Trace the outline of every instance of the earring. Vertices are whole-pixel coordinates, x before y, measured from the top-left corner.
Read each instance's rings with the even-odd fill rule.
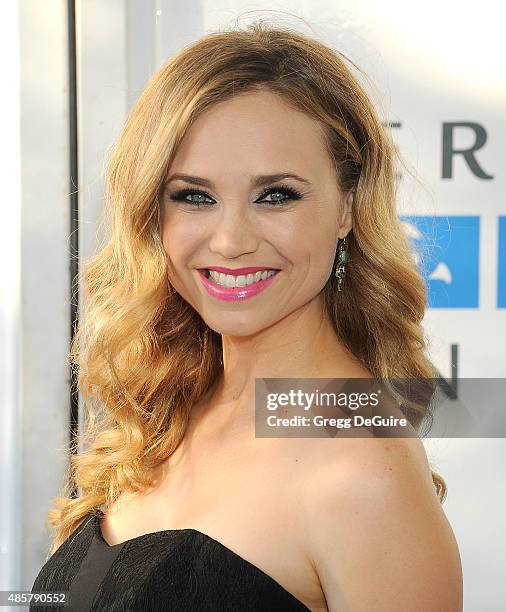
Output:
[[[338,249],[338,264],[335,271],[335,275],[338,280],[337,287],[337,291],[342,291],[342,286],[346,273],[346,263],[348,259],[347,236],[345,236],[340,242]]]

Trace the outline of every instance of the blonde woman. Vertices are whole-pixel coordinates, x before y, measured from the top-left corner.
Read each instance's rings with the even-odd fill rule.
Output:
[[[456,612],[462,609],[461,566],[457,544],[441,505],[446,492],[445,482],[431,470],[419,438],[383,439],[364,434],[346,439],[255,437],[255,378],[430,378],[436,374],[428,358],[422,325],[427,295],[395,211],[395,146],[344,56],[293,30],[256,23],[245,28],[210,33],[182,50],[155,74],[135,105],[107,163],[107,208],[111,218],[111,239],[85,267],[86,311],[75,339],[72,354],[88,411],[81,452],[72,457],[67,488],[48,515],[55,532],[51,555],[35,580],[33,591],[69,591],[72,610],[287,610]]]

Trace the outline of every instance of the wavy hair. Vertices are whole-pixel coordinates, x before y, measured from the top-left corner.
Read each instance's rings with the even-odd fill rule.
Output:
[[[84,404],[83,430],[71,445],[65,483],[46,519],[55,532],[50,553],[55,552],[91,511],[110,507],[123,491],[144,492],[154,484],[155,469],[175,451],[185,433],[192,406],[210,389],[223,368],[221,338],[168,283],[166,254],[161,240],[160,213],[161,188],[178,146],[195,119],[210,107],[239,93],[264,88],[281,96],[286,103],[319,121],[342,190],[355,190],[346,290],[338,293],[334,274],[323,289],[326,311],[340,340],[374,376],[382,378],[431,378],[437,373],[425,354],[427,345],[422,325],[427,299],[424,282],[418,271],[396,209],[395,145],[352,68],[358,68],[346,56],[291,28],[269,26],[257,21],[245,27],[212,32],[183,48],[151,77],[109,153],[106,171],[106,205],[103,212],[110,222],[108,240],[84,266],[85,307],[69,353]],[[432,476],[441,504],[447,492],[444,480],[432,470]]]

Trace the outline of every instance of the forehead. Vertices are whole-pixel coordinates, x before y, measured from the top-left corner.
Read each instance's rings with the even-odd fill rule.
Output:
[[[269,91],[240,93],[231,99],[218,103],[197,118],[183,138],[171,167],[171,172],[186,172],[215,177],[248,178],[249,175],[289,170],[316,180],[331,169],[331,161],[325,148],[322,132],[317,122],[306,114],[292,108],[279,96]]]

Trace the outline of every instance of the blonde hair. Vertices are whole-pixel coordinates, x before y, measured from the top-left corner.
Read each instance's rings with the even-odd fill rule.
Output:
[[[326,144],[343,191],[354,189],[353,228],[348,237],[350,250],[345,291],[336,292],[336,278],[332,274],[324,289],[325,308],[339,338],[373,375],[382,378],[428,378],[437,373],[425,354],[426,342],[421,324],[426,306],[426,290],[396,212],[395,145],[344,55],[290,28],[253,23],[245,28],[213,32],[188,45],[172,58],[149,80],[109,155],[106,176],[106,209],[111,221],[109,240],[84,267],[85,309],[72,344],[70,358],[78,378],[85,409],[83,432],[74,446],[61,495],[53,500],[57,507],[48,511],[48,522],[55,530],[51,553],[61,545],[91,511],[111,506],[123,491],[143,492],[153,485],[154,470],[172,454],[184,436],[192,407],[211,387],[223,368],[221,338],[168,283],[166,253],[161,241],[159,200],[163,183],[178,146],[193,121],[209,107],[242,92],[265,88],[280,95],[286,103],[316,119],[323,129]],[[443,478],[431,473],[441,503],[447,491]],[[80,496],[71,495],[77,486]]]

